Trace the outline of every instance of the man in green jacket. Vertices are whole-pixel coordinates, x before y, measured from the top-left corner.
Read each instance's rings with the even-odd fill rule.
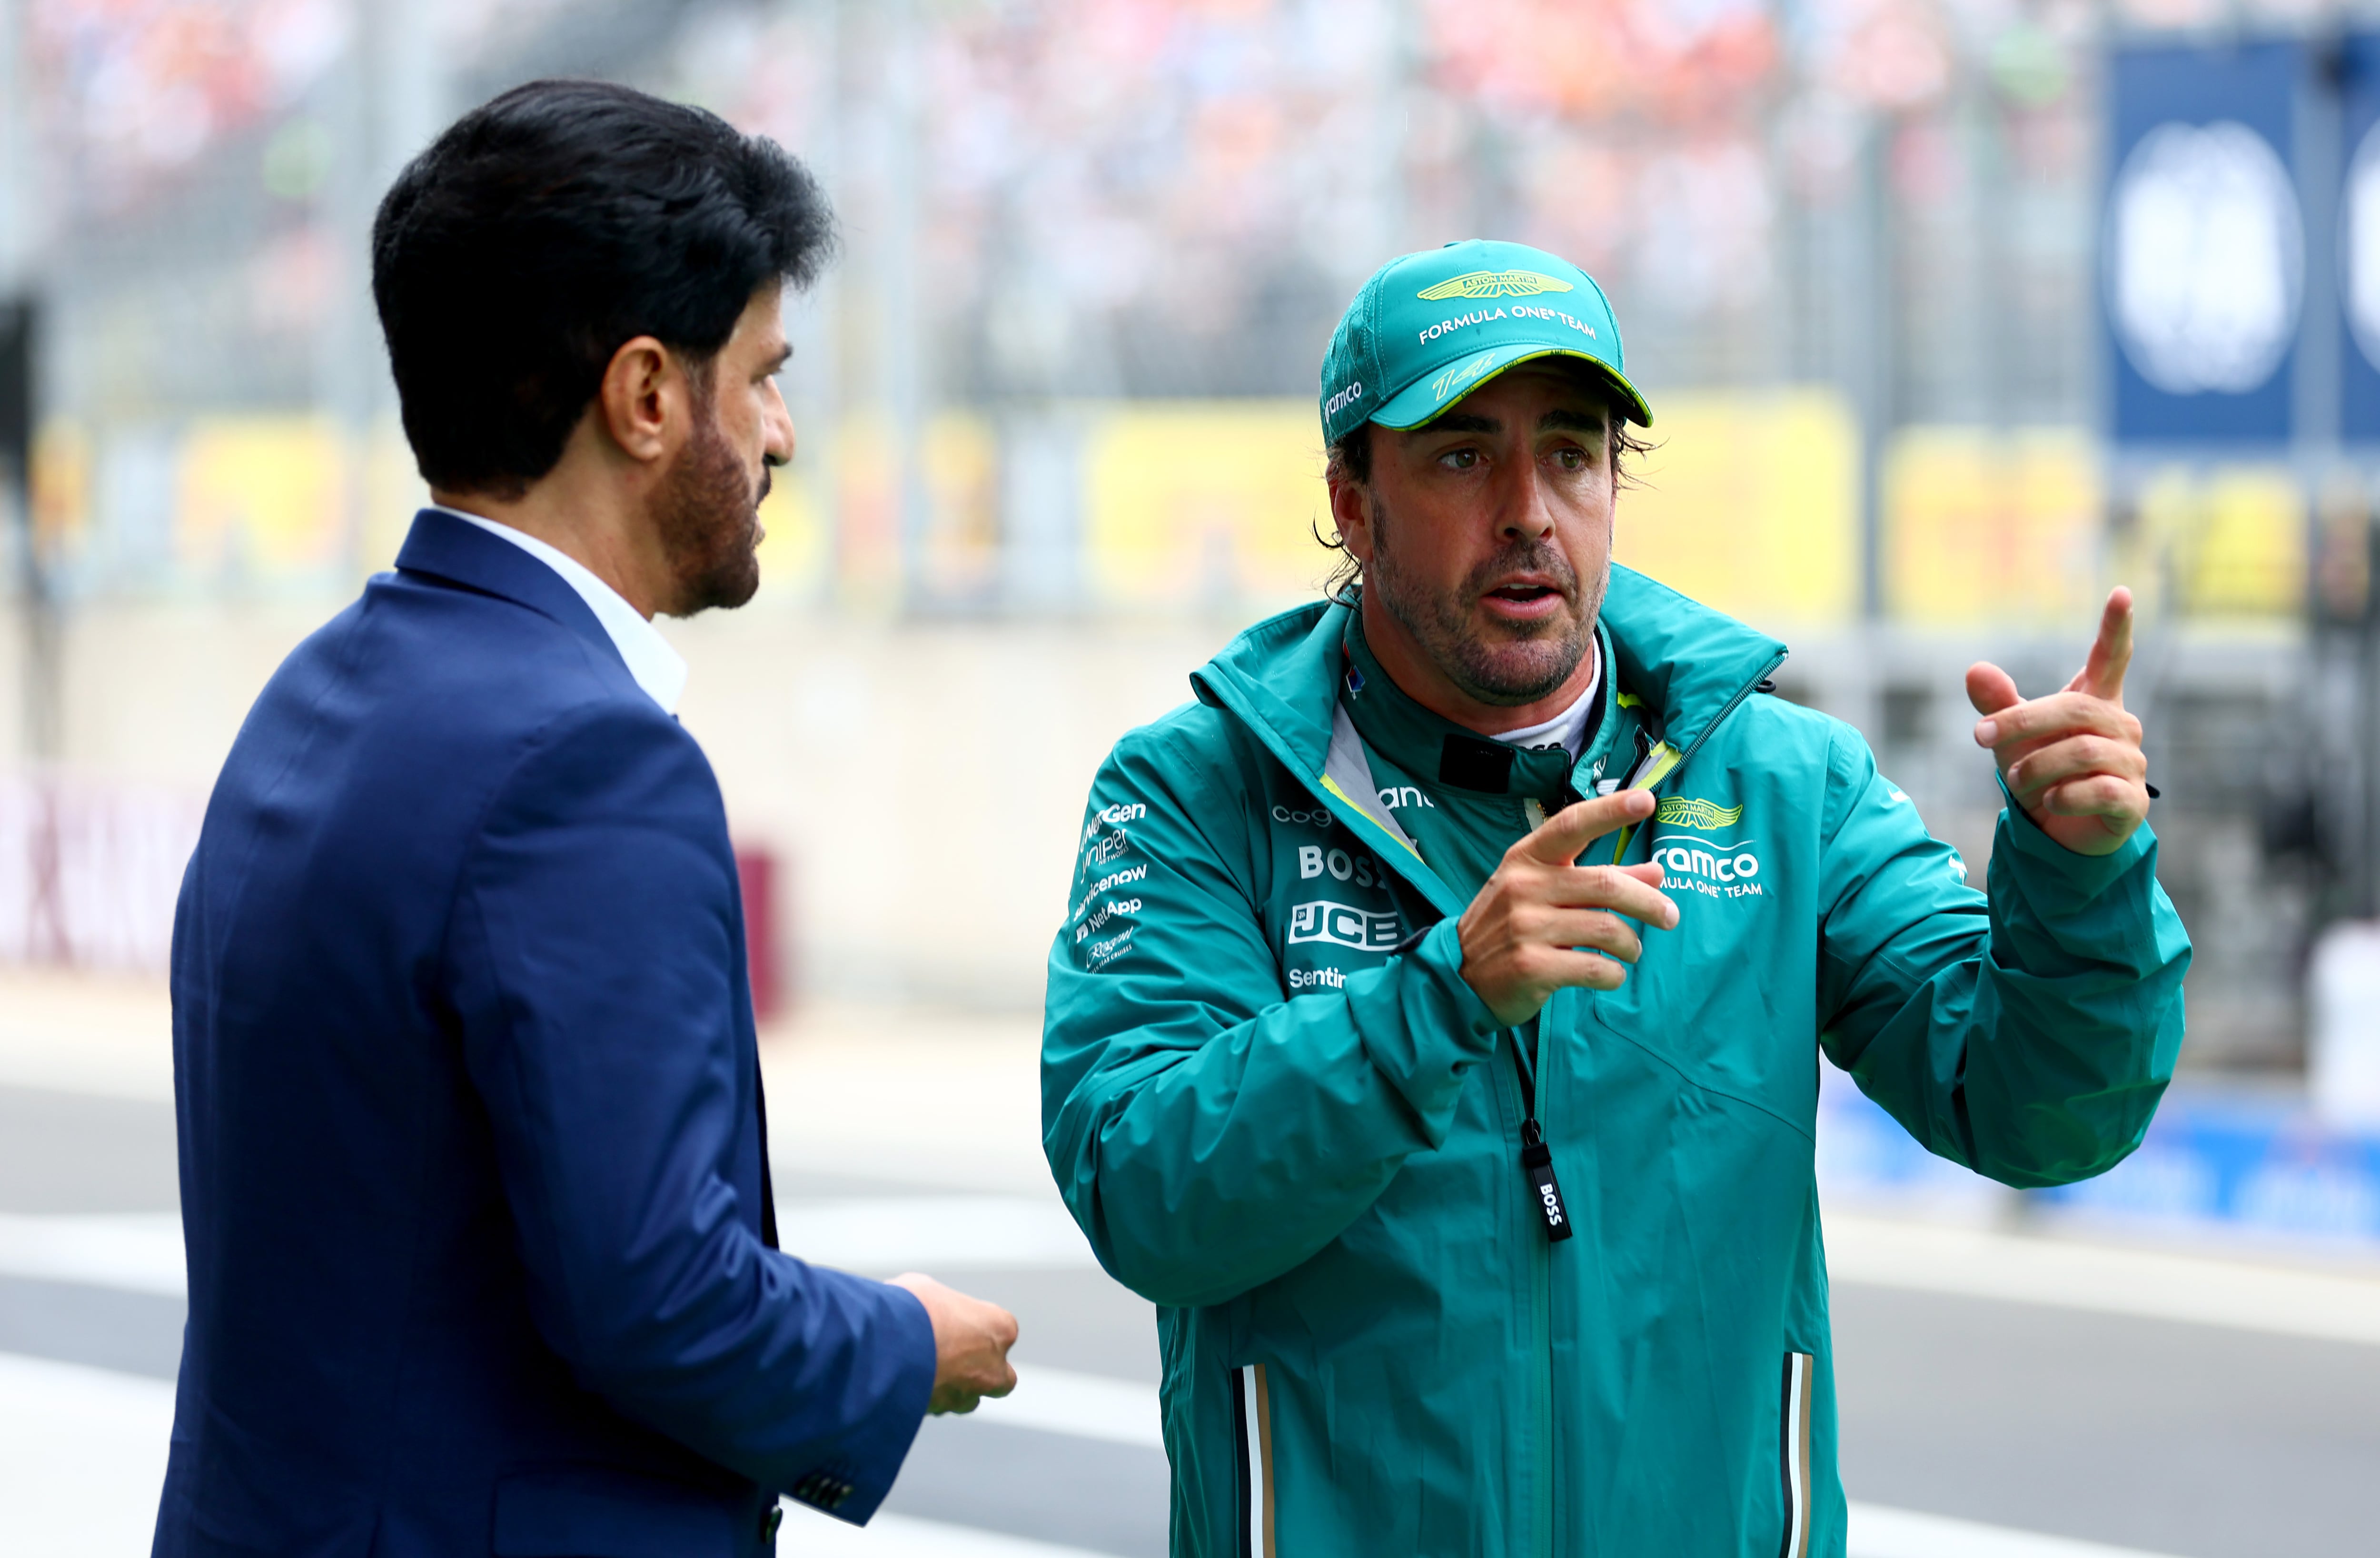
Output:
[[[1649,423],[1600,288],[1575,266],[1517,244],[1470,242],[1390,262],[1362,289],[1331,342],[1321,393],[1332,517],[1359,581],[1248,630],[1192,679],[1197,700],[1121,740],[1093,784],[1069,912],[1051,953],[1043,1066],[1045,1149],[1059,1187],[1109,1272],[1159,1306],[1177,1556],[1560,1554],[1803,1558],[1845,1551],[1814,1142],[1820,1048],[1930,1150],[2013,1187],[2058,1185],[2104,1172],[2139,1144],[2180,1049],[2187,937],[2156,882],[2139,723],[2121,709],[2131,597],[2114,593],[2085,668],[2065,690],[2030,701],[1988,664],[1966,678],[2007,793],[1985,895],[1846,724],[1767,695],[1784,646],[1609,562],[1617,467],[1629,422]]]

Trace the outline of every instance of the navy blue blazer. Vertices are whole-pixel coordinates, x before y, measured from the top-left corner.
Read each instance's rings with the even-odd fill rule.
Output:
[[[155,1554],[218,1554],[682,1558],[769,1552],[779,1491],[863,1521],[887,1493],[929,1404],[936,1354],[924,1307],[903,1290],[811,1267],[774,1249],[741,905],[720,793],[698,745],[638,687],[583,599],[536,557],[448,515],[421,513],[391,573],[289,655],[251,711],[215,787],[179,900],[173,951],[174,1041],[190,1306]]]

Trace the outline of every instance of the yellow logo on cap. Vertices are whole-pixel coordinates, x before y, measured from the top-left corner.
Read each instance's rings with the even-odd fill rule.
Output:
[[[1527,296],[1549,292],[1567,292],[1573,289],[1570,283],[1538,273],[1522,270],[1473,272],[1443,282],[1417,293],[1420,299],[1436,301],[1457,298],[1473,298]]]
[[[1674,796],[1661,799],[1656,813],[1656,822],[1678,824],[1701,831],[1715,831],[1734,825],[1742,814],[1743,807],[1721,808],[1706,800],[1695,797]]]
[[[1456,389],[1476,378],[1488,370],[1495,360],[1496,353],[1491,350],[1442,373],[1433,383],[1434,400],[1442,401]]]

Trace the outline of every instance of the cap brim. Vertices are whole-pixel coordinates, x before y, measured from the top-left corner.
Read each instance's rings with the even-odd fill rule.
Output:
[[[1402,431],[1423,426],[1507,370],[1521,363],[1550,357],[1571,358],[1589,365],[1618,393],[1628,419],[1647,427],[1653,420],[1649,406],[1627,378],[1599,359],[1586,352],[1527,344],[1515,344],[1461,358],[1392,396],[1366,420],[1392,430]]]

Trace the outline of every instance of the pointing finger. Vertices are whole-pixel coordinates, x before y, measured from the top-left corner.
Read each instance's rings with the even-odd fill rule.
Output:
[[[1569,865],[1596,839],[1650,815],[1657,805],[1649,791],[1625,790],[1576,803],[1551,816],[1544,825],[1514,845],[1511,853],[1543,864]]]
[[[2130,589],[2120,586],[2112,590],[2104,609],[2098,632],[2082,672],[2069,685],[2069,688],[2120,703],[2124,680],[2133,651],[2133,602]]]

